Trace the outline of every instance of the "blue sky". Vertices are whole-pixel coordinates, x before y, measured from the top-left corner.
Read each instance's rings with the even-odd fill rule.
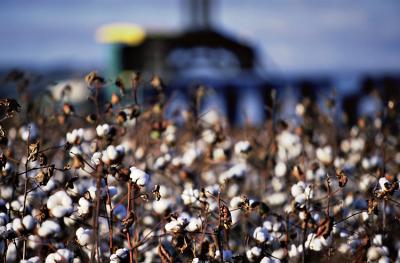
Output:
[[[230,0],[220,0],[217,5],[215,18],[217,26],[242,38],[251,40],[258,48],[262,60],[270,70],[282,73],[290,72],[351,71],[400,71],[400,1],[394,0],[377,1],[371,0],[338,1],[310,0],[306,1],[282,0],[254,0],[250,1]],[[79,0],[59,1],[44,0],[32,1],[1,0],[0,5],[0,67],[20,66],[25,67],[33,66],[46,67],[57,65],[68,65],[76,67],[90,67],[97,68],[105,66],[107,50],[105,46],[95,43],[95,29],[106,23],[126,21],[139,24],[148,29],[155,30],[182,30],[182,12],[179,0],[151,0],[132,1],[112,0],[83,1]]]

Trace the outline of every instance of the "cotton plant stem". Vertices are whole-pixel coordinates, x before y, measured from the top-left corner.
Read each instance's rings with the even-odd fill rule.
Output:
[[[128,245],[129,251],[129,255],[130,263],[133,263],[133,252],[131,242],[130,232],[128,228],[127,230],[126,237]],[[132,182],[128,181],[128,198],[127,209],[127,213],[128,215],[131,210],[131,183]]]

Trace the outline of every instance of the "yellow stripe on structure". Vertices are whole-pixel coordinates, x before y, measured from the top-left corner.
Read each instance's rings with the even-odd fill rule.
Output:
[[[102,43],[113,44],[117,43],[131,45],[137,45],[143,42],[146,36],[145,31],[139,26],[134,24],[126,23],[113,23],[115,24],[110,24],[103,26],[98,29],[96,33],[96,40]]]

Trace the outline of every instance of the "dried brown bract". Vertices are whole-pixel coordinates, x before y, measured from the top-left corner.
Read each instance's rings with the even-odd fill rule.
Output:
[[[347,184],[348,178],[346,174],[345,174],[343,170],[339,170],[337,171],[336,172],[336,176],[339,182],[339,187],[343,187]]]
[[[38,156],[40,145],[39,141],[35,142],[37,143],[33,143],[29,145],[28,161],[36,161],[38,158]]]
[[[232,222],[231,214],[227,206],[221,203],[219,212],[220,220],[220,224],[226,229],[230,229]]]
[[[96,86],[105,84],[105,82],[104,78],[98,75],[97,72],[93,71],[86,75],[85,78],[85,82],[90,86]]]
[[[74,114],[74,110],[75,111],[73,106],[72,105],[68,103],[64,103],[63,108],[63,113],[66,115],[70,115]]]
[[[375,198],[371,198],[367,200],[368,208],[368,214],[370,215],[375,214],[373,215],[378,215],[378,208],[379,202]]]
[[[155,199],[158,201],[161,199],[161,195],[159,191],[160,189],[160,185],[155,185],[153,190],[152,193]]]
[[[0,107],[4,112],[7,115],[9,115],[15,112],[19,112],[21,107],[15,99],[5,98],[7,99],[0,99]]]
[[[174,262],[174,258],[172,253],[168,250],[164,244],[160,243],[158,247],[158,255],[160,258],[162,263],[172,263]]]

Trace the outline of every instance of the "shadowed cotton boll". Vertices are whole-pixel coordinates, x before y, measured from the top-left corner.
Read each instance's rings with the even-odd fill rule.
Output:
[[[65,191],[59,191],[50,196],[47,202],[47,207],[50,211],[52,215],[58,218],[60,218],[68,214],[72,213],[73,209],[72,204],[72,200]]]
[[[258,247],[252,247],[251,249],[246,251],[246,257],[247,257],[249,261],[254,262],[261,256],[262,249]]]
[[[263,243],[267,241],[269,237],[269,233],[267,229],[263,227],[258,227],[254,230],[253,234],[253,238],[258,241],[258,242]]]

